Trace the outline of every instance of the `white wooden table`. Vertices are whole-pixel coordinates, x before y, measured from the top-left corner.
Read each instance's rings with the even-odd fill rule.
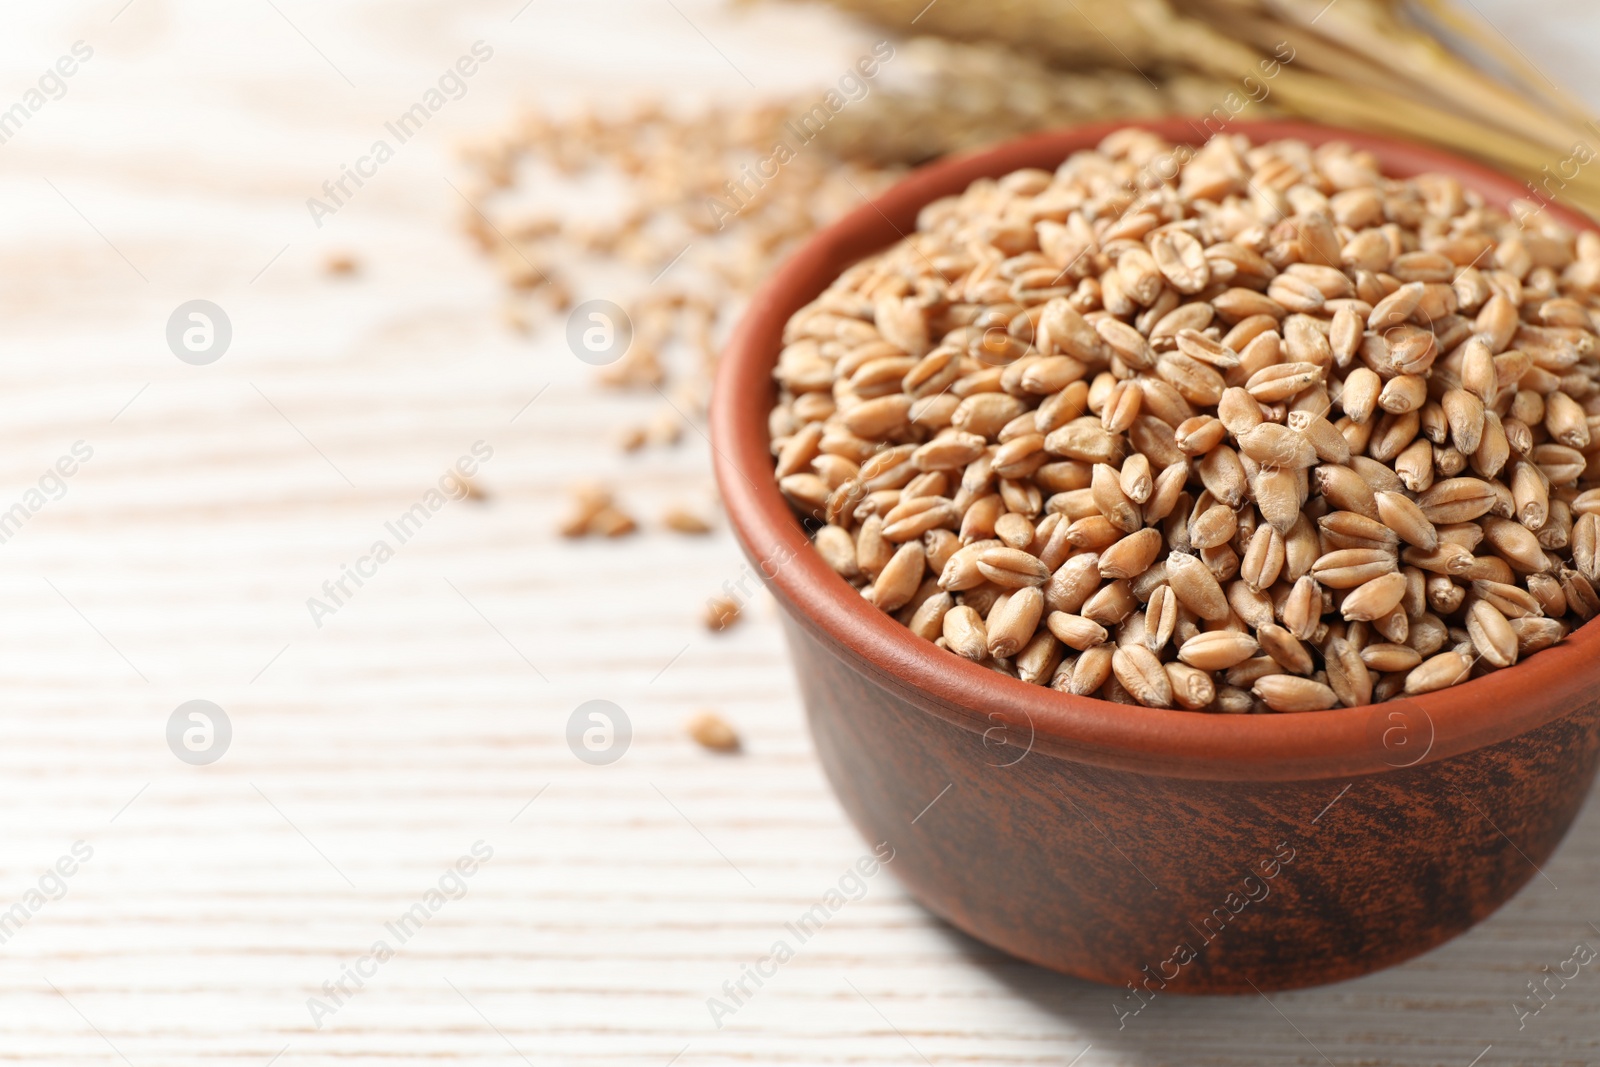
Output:
[[[727,13],[710,0],[532,1],[316,5],[304,0],[103,0],[7,12],[0,111],[82,40],[94,53],[0,145],[0,515],[22,502],[0,551],[0,843],[0,1061],[39,1064],[209,1065],[450,1063],[697,1064],[734,1063],[1428,1064],[1600,1062],[1600,964],[1589,967],[1519,1033],[1511,1003],[1583,940],[1600,946],[1600,813],[1593,802],[1546,873],[1475,932],[1411,964],[1333,988],[1262,998],[1166,1000],[1119,1033],[1109,991],[1017,965],[939,925],[882,873],[719,1031],[706,1005],[865,853],[816,767],[770,604],[762,597],[737,629],[712,637],[698,626],[699,605],[744,566],[728,535],[569,544],[552,535],[562,489],[577,473],[605,473],[641,516],[706,493],[705,446],[694,432],[676,453],[616,456],[603,428],[655,405],[597,394],[555,331],[528,343],[498,325],[499,283],[457,234],[452,140],[506,123],[520,100],[623,99],[644,88],[687,99],[776,91],[827,82],[871,38],[809,8]],[[305,205],[480,38],[495,50],[454,100],[318,228]],[[318,627],[306,607],[479,440],[494,450],[477,479],[492,499],[446,503]],[[1525,10],[1501,0],[1480,5],[1531,53],[1600,99],[1600,79],[1583,69],[1600,17],[1575,1]],[[568,715],[591,698],[616,702],[632,720],[632,747],[612,766],[586,766],[566,744]],[[174,308],[196,297],[217,302],[233,324],[231,348],[207,367],[180,363],[163,336]],[[199,698],[223,707],[233,732],[226,755],[207,767],[180,762],[165,739],[173,709]],[[718,706],[746,735],[745,755],[719,759],[691,745],[678,723],[700,705]],[[362,261],[355,279],[327,278],[321,264],[338,250]],[[93,454],[60,483],[44,474],[80,442]],[[486,855],[468,879],[446,873],[475,850]]]

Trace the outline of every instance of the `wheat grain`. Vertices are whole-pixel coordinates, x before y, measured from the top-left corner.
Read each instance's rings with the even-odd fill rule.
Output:
[[[996,605],[986,621],[989,654],[997,658],[1012,656],[1031,640],[1043,614],[1044,598],[1037,586],[1026,586],[1017,590]]]
[[[1102,587],[1088,598],[1081,610],[1086,617],[1108,626],[1120,623],[1139,608],[1139,603],[1126,580],[1119,579]]]
[[[1259,648],[1257,640],[1249,634],[1226,630],[1219,630],[1197,634],[1184,642],[1178,651],[1178,658],[1183,662],[1209,672],[1226,670],[1243,662],[1258,653]]]
[[[926,568],[926,553],[921,543],[916,540],[900,545],[875,579],[873,600],[877,607],[886,612],[893,612],[909,602],[921,584]]]
[[[1258,627],[1256,636],[1263,652],[1274,660],[1282,669],[1294,674],[1308,675],[1314,671],[1315,665],[1310,653],[1297,637],[1283,627],[1270,622]]]
[[[1429,658],[1406,674],[1404,688],[1406,694],[1419,694],[1431,692],[1457,684],[1465,679],[1470,672],[1471,660],[1469,656],[1457,651],[1448,651]]]
[[[593,535],[613,538],[627,535],[637,529],[637,523],[629,514],[614,506],[609,505],[599,509],[589,520],[585,532]]]
[[[1155,654],[1141,644],[1117,648],[1113,654],[1112,664],[1115,677],[1139,703],[1147,707],[1166,708],[1173,706],[1173,694],[1171,682],[1165,669]]]
[[[1304,712],[1325,710],[1339,704],[1339,698],[1335,691],[1327,685],[1300,676],[1280,674],[1269,674],[1254,680],[1251,691],[1265,702],[1272,710],[1280,712]]]
[[[982,660],[987,654],[987,637],[983,619],[974,607],[967,605],[960,605],[947,612],[942,621],[942,634],[950,650],[969,660]]]
[[[694,740],[703,747],[715,751],[725,753],[737,752],[741,747],[741,742],[738,734],[731,725],[713,711],[703,710],[692,716],[685,724],[685,729]]]
[[[1106,642],[1109,638],[1109,632],[1098,623],[1081,616],[1058,611],[1050,613],[1046,621],[1049,631],[1064,644],[1079,651],[1084,651]]]
[[[1014,656],[1013,665],[1019,679],[1030,684],[1048,685],[1063,657],[1062,645],[1048,632],[1040,631]]]
[[[1486,600],[1477,600],[1469,607],[1466,617],[1467,629],[1473,645],[1483,659],[1496,667],[1507,667],[1516,661],[1518,644],[1515,632],[1503,614],[1492,604]]]
[[[703,619],[706,627],[714,632],[720,632],[735,624],[741,616],[741,608],[739,602],[729,597],[718,596],[708,599]]]
[[[1154,562],[1163,547],[1163,540],[1159,530],[1147,527],[1121,538],[1101,552],[1099,558],[1099,570],[1103,578],[1135,578],[1147,571]]]
[[[1017,588],[1040,585],[1050,578],[1050,572],[1041,560],[1024,550],[1001,545],[987,548],[976,557],[976,569],[985,578],[1005,588]]]
[[[1341,603],[1341,614],[1347,621],[1372,621],[1383,617],[1399,605],[1406,592],[1407,586],[1407,575],[1397,572],[1392,572],[1373,579],[1347,593]]]
[[[1346,638],[1333,638],[1328,643],[1325,653],[1327,684],[1339,698],[1340,703],[1348,707],[1364,706],[1371,703],[1373,686],[1369,666],[1364,657],[1364,650],[1358,651]]]

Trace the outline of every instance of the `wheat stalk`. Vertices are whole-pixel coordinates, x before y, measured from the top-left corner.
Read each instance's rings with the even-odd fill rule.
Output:
[[[891,27],[907,26],[961,43],[992,42],[1046,62],[1065,79],[1138,77],[1177,110],[1210,111],[1286,39],[1295,55],[1271,80],[1270,108],[1314,120],[1397,135],[1479,158],[1528,181],[1538,182],[1580,143],[1591,144],[1591,129],[1580,104],[1449,0],[1414,0],[1416,10],[1401,0],[1191,0],[1000,0],[985,4],[948,0],[929,6],[922,0],[831,0],[836,5]],[[1424,15],[1512,76],[1514,85],[1475,67],[1422,27],[1413,14]],[[1559,189],[1562,200],[1600,217],[1600,176],[1582,171]],[[1219,91],[1209,103],[1168,89],[1185,76]],[[1081,117],[1073,109],[1063,109],[1062,122]],[[1011,132],[1002,120],[995,135]]]

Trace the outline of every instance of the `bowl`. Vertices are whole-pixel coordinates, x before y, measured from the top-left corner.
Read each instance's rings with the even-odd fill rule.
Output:
[[[824,563],[776,487],[766,427],[784,324],[852,263],[912,231],[922,205],[1022,167],[1051,168],[1121,127],[1138,124],[1178,143],[1203,141],[1198,125],[1177,120],[1093,125],[1039,135],[925,167],[812,238],[782,265],[754,299],[722,358],[710,414],[717,477],[733,530],[780,605],[818,756],[846,812],[868,841],[893,847],[892,872],[926,908],[980,941],[1044,967],[1109,985],[1117,1014],[1137,1012],[1158,993],[1230,993],[1302,987],[1354,977],[1415,956],[1469,929],[1536,877],[1575,817],[1595,776],[1600,744],[1599,630],[1592,624],[1521,664],[1436,693],[1372,706],[1307,713],[1230,716],[1139,708],[1072,696],[1000,675],[934,647],[876,610]],[[1501,206],[1526,193],[1517,181],[1444,153],[1355,132],[1286,122],[1236,123],[1228,128],[1257,140],[1345,141],[1374,153],[1389,175],[1446,172]],[[1577,230],[1593,224],[1550,205],[1550,216]]]

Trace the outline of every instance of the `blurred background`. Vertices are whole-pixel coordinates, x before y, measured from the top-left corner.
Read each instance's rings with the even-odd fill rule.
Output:
[[[956,934],[917,908],[844,820],[813,760],[773,610],[727,533],[714,496],[702,414],[717,349],[754,284],[798,241],[923,161],[1040,127],[1175,112],[1217,122],[1285,114],[1427,140],[1486,160],[1531,182],[1529,202],[1600,209],[1600,77],[1590,60],[1600,12],[1575,0],[1135,0],[944,0],[307,3],[303,0],[108,0],[13,10],[0,45],[0,256],[0,668],[6,741],[0,753],[0,1059],[79,1064],[581,1063],[1558,1064],[1600,1062],[1600,978],[1586,965],[1534,1017],[1519,1017],[1530,987],[1600,942],[1600,815],[1591,804],[1552,863],[1491,921],[1422,959],[1354,983],[1264,998],[1170,999],[1119,1029],[1112,990],[1035,971]],[[756,990],[748,969],[830,892],[845,902]],[[908,832],[939,833],[935,807]]]

